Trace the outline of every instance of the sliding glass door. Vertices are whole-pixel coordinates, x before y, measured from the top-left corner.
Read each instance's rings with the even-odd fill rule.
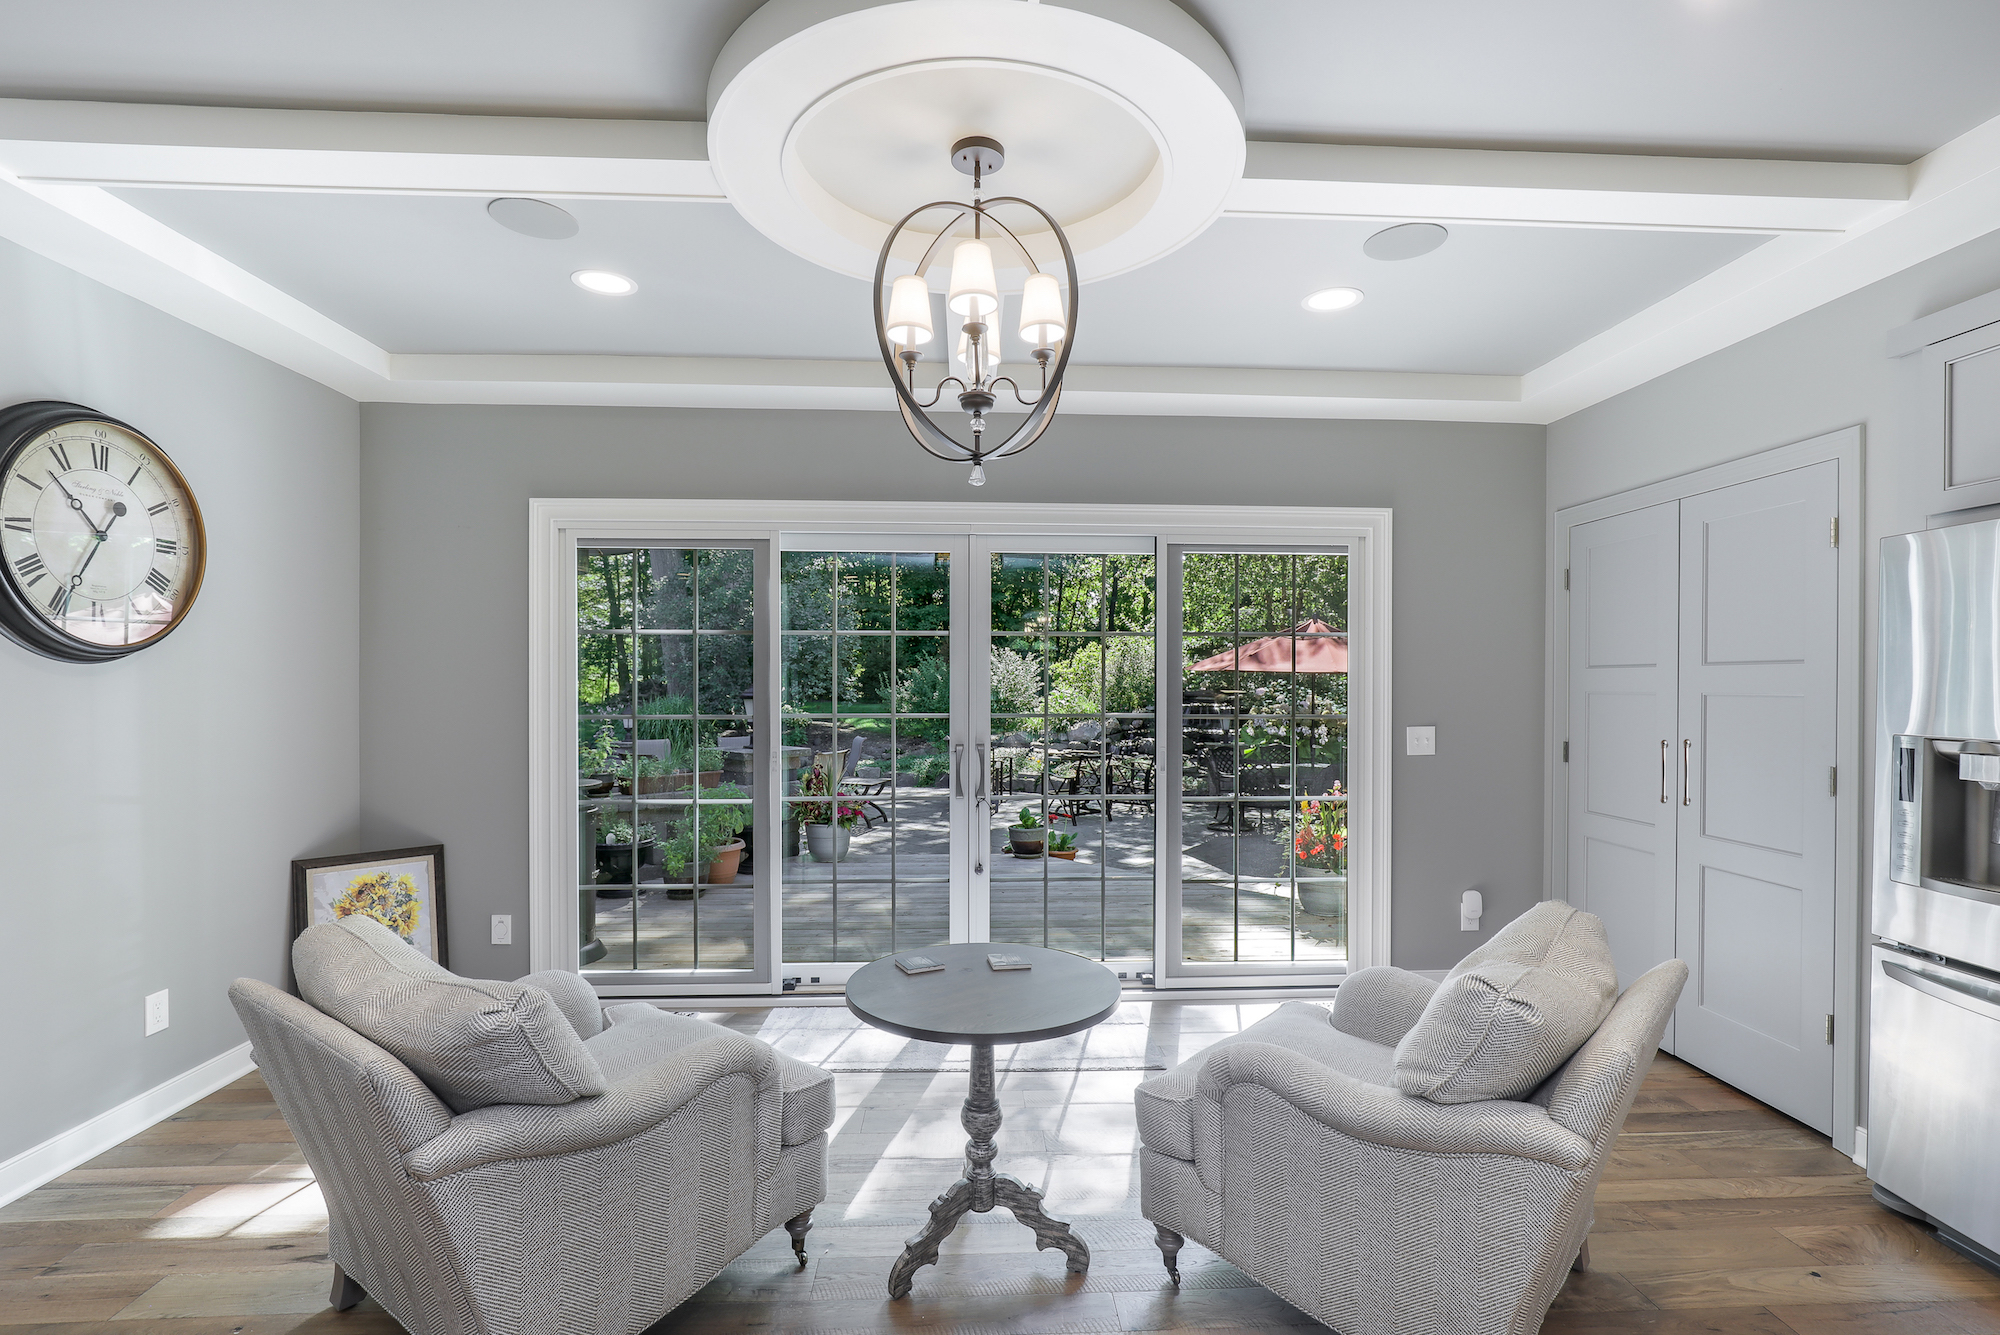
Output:
[[[1163,987],[1338,979],[1357,952],[1353,886],[1372,876],[1367,771],[1350,769],[1350,699],[1363,656],[1351,654],[1349,547],[1216,542],[1166,529],[1117,535],[856,530],[575,543],[573,886],[578,962],[606,991],[766,991],[787,979],[828,987],[880,956],[956,940],[1028,944],[1075,951]]]

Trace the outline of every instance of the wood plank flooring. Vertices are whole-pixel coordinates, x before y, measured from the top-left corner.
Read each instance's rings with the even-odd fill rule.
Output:
[[[1089,1276],[1067,1276],[1058,1253],[1034,1253],[1031,1234],[1003,1217],[973,1217],[947,1242],[939,1265],[920,1272],[911,1299],[891,1305],[882,1289],[887,1267],[932,1197],[955,1176],[964,1075],[899,1071],[839,1075],[840,1112],[832,1140],[829,1201],[818,1210],[803,1272],[779,1230],[655,1328],[652,1335],[819,1334],[922,1330],[940,1335],[1065,1335],[1069,1332],[1323,1329],[1191,1242],[1182,1254],[1183,1288],[1166,1285],[1149,1227],[1139,1219],[1130,1090],[1145,1070],[1017,1071],[1003,1077],[999,1168],[1047,1189],[1052,1213],[1071,1222],[1094,1250]],[[1543,1328],[1546,1335],[2000,1335],[2000,1279],[1942,1247],[1928,1231],[1874,1205],[1856,1167],[1818,1135],[1676,1060],[1658,1060],[1598,1192],[1592,1272],[1572,1277]],[[389,1335],[401,1328],[371,1301],[344,1315],[329,1311],[324,1204],[261,1080],[253,1074],[0,1211],[0,1327],[43,1335]],[[1270,1006],[1139,1002],[1109,1023],[1144,1024],[1144,1051],[1182,1058],[1268,1013]],[[844,1011],[792,1007],[708,1017],[790,1046],[850,1022]]]

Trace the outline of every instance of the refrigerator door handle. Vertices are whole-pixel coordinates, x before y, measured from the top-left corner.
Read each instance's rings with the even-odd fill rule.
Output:
[[[1885,959],[1882,964],[1885,976],[1934,998],[1988,1019],[2000,1020],[2000,989],[1968,980],[1923,972]]]

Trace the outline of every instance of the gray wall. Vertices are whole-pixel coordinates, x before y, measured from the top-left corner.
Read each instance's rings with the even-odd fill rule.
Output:
[[[191,614],[167,640],[113,665],[64,665],[0,640],[0,1008],[8,1018],[0,1030],[0,1161],[31,1147],[244,1041],[224,990],[238,974],[283,979],[290,859],[347,848],[358,834],[358,408],[347,399],[4,241],[0,245],[0,404],[47,397],[79,402],[131,422],[157,440],[186,474],[203,509],[211,548],[204,587]],[[171,1028],[142,1038],[142,997],[171,989]]]
[[[1549,426],[1547,505],[1558,508],[1858,423],[1864,426],[1864,515],[1844,520],[1842,529],[1865,542],[1862,731],[1872,776],[1879,537],[1923,528],[1932,513],[2000,502],[2000,484],[1943,492],[1942,442],[1924,435],[1916,408],[1921,387],[1918,356],[1892,361],[1885,353],[1885,335],[1899,325],[2000,287],[2000,234],[1968,244]],[[1872,863],[1872,779],[1862,790],[1860,869],[1865,891]],[[1861,969],[1858,957],[1843,967]]]
[[[489,913],[526,914],[527,501],[532,497],[642,497],[1346,505],[1395,507],[1395,725],[1437,724],[1439,756],[1396,759],[1394,961],[1409,968],[1444,967],[1541,895],[1542,428],[1531,426],[1067,416],[1030,454],[993,467],[985,490],[971,493],[963,469],[923,457],[892,416],[860,413],[367,405],[362,409],[363,821],[370,844],[439,841],[447,847],[454,966],[468,973],[512,977],[526,970],[526,948],[485,945]],[[1487,933],[1457,931],[1456,900],[1467,887],[1487,893]]]

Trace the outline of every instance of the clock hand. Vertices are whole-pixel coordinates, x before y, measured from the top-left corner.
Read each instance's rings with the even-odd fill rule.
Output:
[[[51,470],[47,470],[51,478],[66,497],[71,508],[81,516],[92,529],[94,534],[101,539],[108,530],[108,525],[101,529],[91,520],[81,503],[63,484],[58,476]],[[122,514],[122,503],[118,503]]]
[[[114,502],[111,515],[108,519],[105,528],[96,532],[96,540],[69,581],[72,592],[80,587],[84,573],[98,551],[102,547],[112,525],[127,512],[127,507],[121,502]]]

